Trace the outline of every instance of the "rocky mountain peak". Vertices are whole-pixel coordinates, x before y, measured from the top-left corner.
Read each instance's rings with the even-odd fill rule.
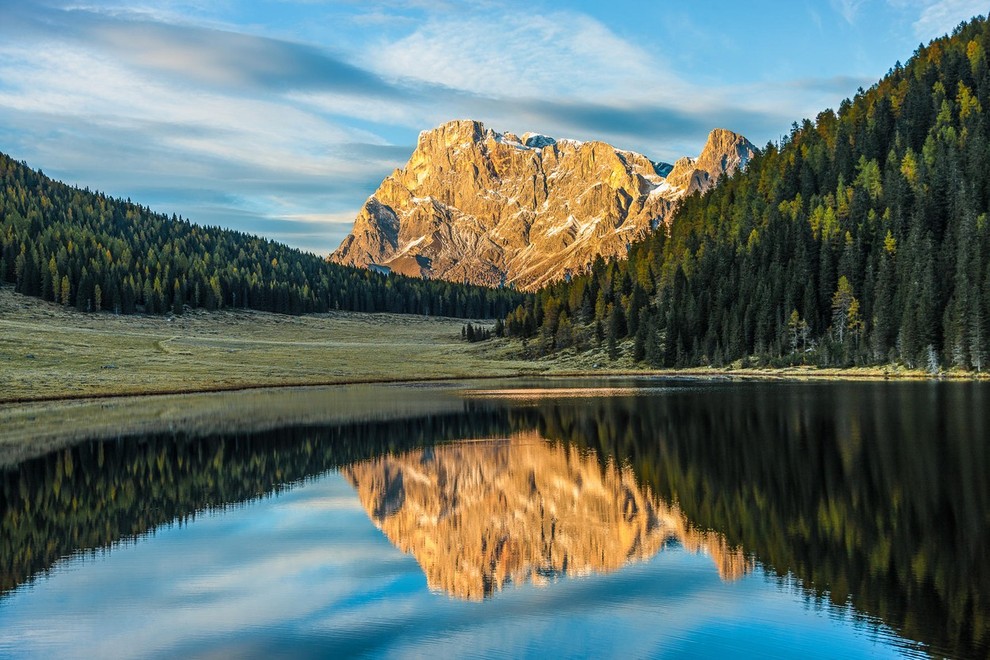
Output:
[[[360,212],[351,233],[330,257],[333,262],[363,267],[379,265],[407,275],[440,278],[495,286],[508,284],[530,290],[585,269],[598,257],[624,257],[628,245],[668,222],[679,200],[686,194],[711,187],[723,175],[743,165],[755,150],[743,137],[722,129],[713,132],[698,159],[681,159],[674,165],[654,162],[642,154],[620,150],[604,142],[559,139],[536,133],[499,133],[474,120],[454,120],[422,133],[407,164],[385,179]]]
[[[677,161],[667,179],[671,184],[684,190],[689,194],[699,191],[703,192],[715,186],[723,175],[731,175],[736,169],[743,168],[756,152],[756,148],[744,137],[727,129],[715,128],[709,135],[701,154],[696,158],[682,158]]]
[[[722,175],[730,174],[739,168],[744,167],[756,152],[756,147],[741,135],[726,129],[717,128],[712,130],[697,162],[698,168],[709,173],[715,183]]]
[[[452,120],[433,129],[421,132],[418,141],[418,149],[427,149],[434,148],[439,144],[447,148],[454,148],[461,144],[482,142],[490,132],[485,127],[482,122],[474,120]]]

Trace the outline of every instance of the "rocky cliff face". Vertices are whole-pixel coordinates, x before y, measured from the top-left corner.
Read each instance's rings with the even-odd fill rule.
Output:
[[[682,158],[674,165],[654,162],[637,153],[619,150],[602,142],[581,142],[531,134],[496,133],[475,121],[453,121],[420,135],[419,142],[407,165],[386,178],[358,215],[352,232],[330,258],[334,262],[362,267],[381,264],[403,274],[496,286],[510,283],[526,291],[585,269],[599,255],[608,257],[625,255],[628,245],[669,220],[674,208],[683,195],[715,185],[721,177],[744,165],[756,150],[745,138],[723,129],[714,130],[698,159]]]
[[[685,157],[678,160],[666,178],[667,184],[681,191],[683,196],[698,191],[704,191],[716,185],[723,176],[729,175],[745,165],[754,154],[755,148],[747,139],[740,135],[724,129],[715,129],[710,134],[701,155],[697,159]]]
[[[558,576],[612,572],[631,562],[648,560],[671,541],[677,541],[690,551],[710,554],[724,579],[736,579],[751,570],[751,562],[737,549],[730,549],[723,538],[713,533],[693,530],[678,509],[663,504],[638,486],[630,469],[608,464],[604,469],[596,456],[544,440],[532,432],[504,440],[452,444],[367,461],[342,470],[355,488],[370,518],[397,548],[413,555],[422,568],[431,589],[440,590],[458,598],[480,600],[510,584],[530,581],[541,584]]]

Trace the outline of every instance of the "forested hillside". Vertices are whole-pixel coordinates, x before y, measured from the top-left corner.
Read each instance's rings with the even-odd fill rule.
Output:
[[[980,18],[918,50],[906,65],[897,64],[881,82],[838,107],[795,125],[789,136],[767,147],[741,172],[709,193],[686,200],[666,235],[662,232],[632,247],[628,261],[596,264],[588,275],[545,289],[506,319],[509,332],[539,339],[534,350],[545,352],[602,342],[614,357],[629,338],[634,359],[661,366],[722,365],[741,360],[780,365],[806,362],[836,366],[898,362],[914,368],[985,370],[990,348],[990,228],[987,214],[990,209],[990,66],[990,23]]]
[[[169,218],[141,206],[59,183],[0,153],[0,279],[15,283],[18,292],[90,311],[181,313],[185,306],[208,309],[243,308],[294,314],[335,310],[411,313],[470,318],[503,317],[524,299],[515,291],[413,279],[331,264],[321,258],[266,239],[215,227],[203,227],[173,216]]]

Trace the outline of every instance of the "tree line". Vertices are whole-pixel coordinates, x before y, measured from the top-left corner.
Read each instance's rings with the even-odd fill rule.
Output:
[[[473,343],[490,340],[494,337],[502,338],[505,333],[505,327],[502,319],[497,319],[494,325],[490,328],[474,325],[470,322],[463,326],[461,330],[461,338],[469,343]]]
[[[86,311],[110,311],[118,313],[180,314],[186,308],[243,308],[290,314],[337,310],[406,313],[465,318],[502,318],[525,298],[513,289],[498,289],[390,275],[328,263],[325,259],[263,238],[216,227],[200,226],[174,215],[169,217],[133,203],[62,184],[0,153],[0,281],[13,282],[18,292]]]
[[[601,345],[614,359],[625,349],[635,360],[662,367],[745,364],[844,366],[901,363],[913,368],[985,370],[990,352],[990,178],[985,167],[990,160],[990,68],[987,63],[990,23],[980,17],[916,51],[906,65],[897,64],[882,81],[839,106],[793,126],[790,134],[767,146],[742,170],[708,193],[686,199],[668,228],[631,247],[627,261],[596,261],[585,274],[544,289],[506,317],[509,334],[534,339],[529,350],[542,353]]]

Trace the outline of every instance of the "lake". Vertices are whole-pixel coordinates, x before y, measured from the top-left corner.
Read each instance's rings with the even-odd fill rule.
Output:
[[[614,379],[481,382],[435,386],[372,386],[259,393],[239,405],[235,394],[217,395],[193,424],[191,399],[173,398],[164,413],[153,402],[75,404],[63,413],[25,418],[52,437],[0,471],[0,657],[347,657],[351,656],[590,657],[772,656],[783,657],[989,656],[990,652],[990,385],[983,383],[904,382],[812,383]],[[133,420],[115,432],[92,420],[120,418]]]

